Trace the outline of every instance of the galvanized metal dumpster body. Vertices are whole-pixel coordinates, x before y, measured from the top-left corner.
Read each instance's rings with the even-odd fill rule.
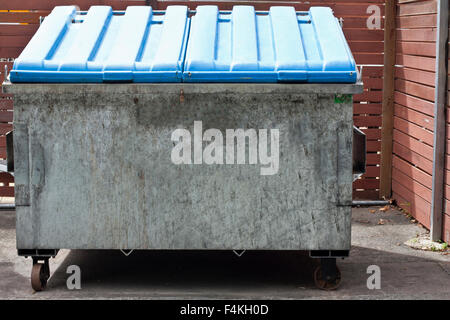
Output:
[[[17,245],[19,249],[58,248],[99,249],[205,249],[350,250],[352,183],[352,100],[336,100],[336,94],[350,94],[360,92],[360,84],[203,84],[17,84],[5,87],[6,91],[15,94],[14,143],[17,226]],[[186,129],[193,133],[194,121],[202,121],[203,131],[214,127],[225,133],[226,129],[279,129],[279,170],[274,175],[260,175],[261,164],[175,164],[170,160],[174,144],[170,136],[177,129]]]

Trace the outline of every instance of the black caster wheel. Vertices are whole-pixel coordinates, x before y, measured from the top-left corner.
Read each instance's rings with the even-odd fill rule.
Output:
[[[328,291],[335,290],[340,286],[341,282],[341,274],[339,269],[336,264],[336,259],[322,259],[321,264],[315,269],[314,274],[314,281],[317,288]]]
[[[31,277],[31,285],[34,291],[41,291],[45,289],[50,274],[49,269],[48,261],[47,261],[43,263],[34,263],[32,268]]]

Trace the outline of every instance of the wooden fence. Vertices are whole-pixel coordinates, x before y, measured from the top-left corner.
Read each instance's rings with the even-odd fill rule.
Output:
[[[437,0],[398,0],[396,24],[397,32],[394,105],[393,153],[392,170],[392,193],[399,206],[403,208],[429,229],[432,197],[432,185],[434,129],[435,74],[436,54]],[[450,241],[450,183],[449,140],[447,140],[447,157],[445,175],[445,196],[443,237],[446,241]],[[450,119],[447,112],[447,128],[450,124]],[[450,139],[448,128],[446,137]]]
[[[328,6],[332,8],[336,16],[343,19],[343,29],[357,63],[364,66],[362,75],[365,86],[365,93],[354,96],[354,123],[367,134],[367,173],[354,183],[354,197],[362,199],[377,199],[379,186],[381,138],[381,112],[383,64],[383,52],[384,0],[329,0],[293,1],[278,0],[265,1],[191,1],[155,0],[146,1],[108,0],[101,1],[83,0],[24,0],[18,1],[0,0],[0,23],[9,23],[0,25],[0,65],[2,77],[5,63],[11,70],[12,59],[17,57],[36,31],[39,25],[39,18],[47,15],[52,8],[57,5],[78,5],[81,10],[86,10],[92,5],[110,5],[116,10],[123,10],[129,5],[150,5],[157,9],[164,9],[169,5],[182,4],[194,9],[199,5],[218,4],[221,9],[231,9],[234,4],[246,4],[255,6],[258,10],[266,10],[273,5],[288,5],[302,11],[307,10],[312,6]],[[13,102],[12,96],[0,95],[0,158],[5,158],[5,142],[4,133],[11,129]],[[7,174],[0,174],[0,196],[13,196],[12,178]],[[367,23],[370,16],[372,21],[369,29]]]

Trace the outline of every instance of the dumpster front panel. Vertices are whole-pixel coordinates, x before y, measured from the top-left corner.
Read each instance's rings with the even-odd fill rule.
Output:
[[[130,86],[127,92],[116,92],[115,85],[79,85],[72,91],[61,85],[40,85],[16,95],[14,127],[14,152],[22,161],[15,162],[17,211],[17,244],[19,249],[59,248],[80,249],[267,249],[290,250],[350,250],[350,238],[352,186],[352,100],[338,101],[333,93],[302,92],[294,86],[289,91],[275,84],[269,91],[266,87],[218,85],[199,87],[195,85]],[[237,128],[248,135],[244,140],[226,140],[227,132],[237,133]],[[239,156],[239,150],[244,150],[245,157]],[[182,141],[183,153],[178,153]]]

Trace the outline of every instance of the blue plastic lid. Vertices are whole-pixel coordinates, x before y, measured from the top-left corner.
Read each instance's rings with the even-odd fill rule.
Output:
[[[268,12],[256,12],[252,6],[234,6],[232,11],[220,12],[216,6],[199,6],[190,19],[187,6],[169,6],[165,12],[154,12],[150,6],[129,6],[125,12],[113,12],[109,6],[92,6],[88,12],[77,12],[75,6],[63,6],[55,8],[45,20],[15,63],[10,78],[12,82],[93,82],[116,81],[155,82],[325,82],[333,83],[340,82],[355,83],[357,78],[356,65],[339,24],[329,7],[313,7],[307,12],[296,12],[293,7],[271,7]]]
[[[219,12],[216,6],[200,6],[192,20],[184,72],[184,81],[195,82],[201,81],[208,82],[267,82],[290,81],[327,82],[356,82],[357,76],[355,62],[346,41],[339,23],[333,15],[332,10],[326,7],[312,7],[309,12],[296,13],[293,7],[271,7],[269,12],[256,12],[252,6],[235,6],[231,12],[225,13]]]
[[[187,6],[171,6],[163,13],[154,13],[150,6],[130,6],[123,12],[113,12],[110,6],[92,6],[87,13],[77,13],[75,6],[62,6],[54,8],[50,15],[46,17],[38,30],[14,64],[10,78],[12,82],[93,82],[116,81],[153,82],[181,82],[189,19]]]

